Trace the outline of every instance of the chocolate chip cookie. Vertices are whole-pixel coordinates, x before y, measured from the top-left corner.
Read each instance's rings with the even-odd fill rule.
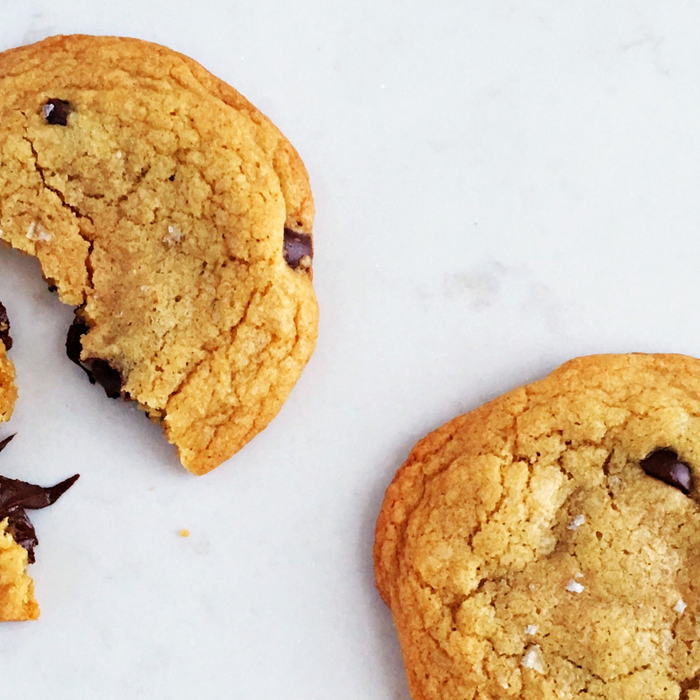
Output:
[[[45,279],[62,301],[79,307],[68,341],[68,353],[111,396],[127,396],[162,425],[169,440],[177,447],[182,463],[194,474],[204,474],[231,456],[267,425],[279,410],[312,354],[317,334],[318,311],[311,280],[314,205],[305,168],[295,150],[274,125],[235,90],[186,57],[161,46],[133,39],[83,36],[60,36],[0,54],[0,236],[4,242],[39,259]]]
[[[584,357],[570,361],[544,379],[515,390],[439,428],[418,443],[388,489],[376,529],[375,569],[378,588],[393,614],[402,646],[411,692],[415,700],[568,698],[698,700],[700,691],[700,360],[684,356],[632,354]]]

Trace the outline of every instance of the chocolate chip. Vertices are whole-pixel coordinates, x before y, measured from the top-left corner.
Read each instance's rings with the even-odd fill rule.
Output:
[[[9,332],[10,330],[10,323],[5,306],[0,301],[0,340],[8,351],[12,348],[13,342]]]
[[[309,234],[297,232],[287,228],[284,228],[284,245],[283,252],[286,263],[293,269],[299,268],[304,269],[310,268],[313,257],[313,247],[312,238]]]
[[[677,488],[688,496],[693,489],[693,485],[692,474],[689,466],[680,460],[676,452],[669,448],[661,448],[653,451],[640,462],[642,469],[649,475]]]
[[[45,103],[42,108],[42,114],[46,122],[51,125],[67,126],[68,116],[71,110],[71,106],[69,102],[61,99],[53,98]]]
[[[93,377],[92,383],[98,383],[103,387],[108,397],[115,399],[120,397],[123,384],[123,380],[119,371],[110,365],[107,361],[99,359],[85,360],[89,367]]]
[[[28,551],[28,561],[32,564],[35,560],[34,549],[39,542],[33,526],[26,512],[29,509],[40,509],[51,505],[76,482],[80,475],[77,474],[51,487],[43,487],[22,481],[0,476],[0,520],[8,518],[8,528],[14,540]],[[3,448],[11,437],[0,443]]]
[[[89,329],[86,323],[76,315],[68,332],[66,342],[66,352],[69,359],[82,368],[90,376],[90,372],[81,364],[81,356],[82,348],[81,337],[87,333]]]
[[[120,373],[106,361],[101,359],[81,360],[82,346],[81,338],[89,331],[89,327],[77,314],[67,334],[66,345],[66,352],[69,359],[82,368],[86,373],[92,384],[98,383],[102,386],[109,398],[119,398],[124,383]]]

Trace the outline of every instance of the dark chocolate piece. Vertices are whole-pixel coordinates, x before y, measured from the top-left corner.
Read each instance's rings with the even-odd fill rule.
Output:
[[[297,232],[287,228],[284,228],[284,243],[283,252],[286,263],[293,269],[301,268],[306,269],[310,268],[313,258],[313,245],[312,238],[309,234]]]
[[[0,442],[0,452],[10,443],[15,436],[17,434],[13,434],[6,438],[1,441]]]
[[[56,98],[52,98],[45,103],[42,108],[42,114],[46,122],[51,125],[67,126],[68,116],[71,110],[70,102]]]
[[[119,371],[114,368],[107,361],[99,359],[93,359],[91,360],[86,360],[93,378],[92,383],[98,383],[103,387],[108,397],[115,399],[121,397],[121,390],[124,382]]]
[[[66,352],[68,357],[85,371],[92,384],[99,383],[103,388],[109,398],[119,398],[124,383],[120,373],[105,360],[97,359],[81,360],[82,345],[81,338],[88,332],[89,327],[77,314],[69,330],[66,341]]]
[[[13,342],[9,332],[10,330],[10,323],[5,306],[0,301],[0,340],[8,351],[12,348]]]
[[[66,342],[66,351],[68,358],[87,372],[90,376],[90,372],[81,364],[81,358],[82,346],[81,339],[89,330],[88,326],[76,315],[68,332]]]
[[[33,526],[26,512],[29,509],[41,509],[53,504],[79,478],[77,474],[51,487],[43,487],[18,480],[0,476],[0,520],[8,518],[8,528],[15,541],[27,550],[29,564],[35,561],[34,549],[39,542]],[[1,451],[14,436],[11,436],[0,442]]]
[[[680,460],[676,452],[669,448],[661,448],[653,451],[639,463],[645,473],[666,483],[678,489],[688,496],[693,489],[692,473],[689,466]]]

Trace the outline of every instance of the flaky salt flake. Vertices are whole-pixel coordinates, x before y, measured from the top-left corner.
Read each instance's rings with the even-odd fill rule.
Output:
[[[118,159],[122,159],[123,155],[122,151],[117,151],[115,155],[116,158]]]
[[[579,527],[585,523],[585,516],[582,514],[580,514],[575,517],[567,527],[568,530],[576,531]]]
[[[683,600],[682,598],[679,598],[673,609],[674,609],[674,611],[680,615],[682,615],[687,607],[687,605]]]
[[[531,669],[541,674],[546,673],[544,659],[539,645],[533,644],[528,647],[525,652],[521,661],[521,665],[525,668]]]
[[[578,582],[574,579],[571,579],[566,586],[566,590],[570,592],[579,594],[584,591],[584,586]]]
[[[34,241],[50,241],[52,237],[41,225],[36,223],[37,222],[32,222],[29,226],[26,235],[27,239]]]
[[[150,287],[149,285],[142,285],[140,288],[142,292],[146,292],[149,291]]]
[[[538,626],[530,624],[526,626],[525,630],[525,634],[530,636],[536,634],[538,630]]]
[[[183,233],[176,227],[169,224],[167,232],[163,238],[163,242],[167,244],[179,243],[182,239]]]

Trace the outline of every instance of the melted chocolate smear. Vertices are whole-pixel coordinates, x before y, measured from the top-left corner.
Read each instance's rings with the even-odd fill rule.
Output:
[[[42,108],[42,114],[46,122],[51,125],[67,126],[68,116],[71,110],[71,106],[69,102],[61,99],[52,98],[45,103]]]
[[[66,342],[66,351],[68,358],[85,371],[91,384],[97,383],[101,385],[109,398],[119,398],[124,383],[120,373],[105,360],[97,359],[81,360],[82,344],[81,338],[88,332],[89,328],[83,320],[76,316],[68,332]]]
[[[28,563],[35,563],[35,557],[34,550],[38,543],[38,539],[35,529],[26,512],[23,508],[17,508],[8,518],[8,527],[11,531],[12,536],[16,543],[28,551]]]
[[[0,452],[8,445],[15,436],[17,434],[13,434],[1,441],[0,442]]]
[[[693,485],[692,474],[689,466],[680,460],[676,452],[669,448],[662,448],[652,452],[639,463],[645,473],[666,483],[677,488],[685,494],[689,495],[693,489]]]
[[[308,234],[296,232],[285,227],[284,232],[284,243],[283,252],[285,261],[292,269],[296,269],[301,266],[303,269],[310,268],[313,257],[313,248],[312,237]]]
[[[9,332],[10,330],[10,323],[5,306],[0,301],[0,340],[8,351],[12,348],[13,342]]]
[[[8,526],[15,541],[27,550],[29,563],[35,563],[34,549],[39,542],[35,531],[26,511],[30,509],[40,509],[51,505],[77,481],[79,473],[51,487],[43,487],[22,481],[0,476],[0,520],[8,517]],[[8,443],[10,438],[3,441],[2,448]]]

